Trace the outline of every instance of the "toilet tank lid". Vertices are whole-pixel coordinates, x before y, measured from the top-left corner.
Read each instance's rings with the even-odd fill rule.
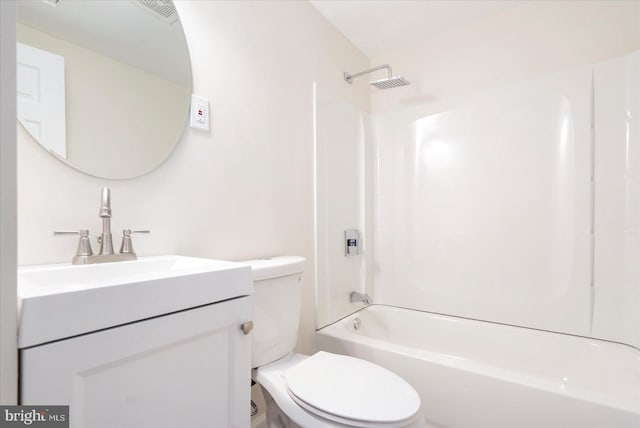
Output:
[[[257,281],[301,273],[304,271],[305,259],[304,257],[296,256],[279,256],[275,257],[268,257],[260,259],[249,260],[241,262],[241,263],[250,265],[252,270],[252,277],[253,281]]]

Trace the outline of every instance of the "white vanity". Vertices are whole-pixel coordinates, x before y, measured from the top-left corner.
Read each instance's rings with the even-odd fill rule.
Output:
[[[97,254],[93,254],[89,240],[89,223],[77,223],[84,228],[56,233],[60,235],[78,234],[81,239],[73,263],[18,268],[20,382],[20,405],[69,405],[71,428],[248,427],[250,416],[251,268],[228,262],[173,256],[136,258],[131,245],[131,230],[123,230],[120,251],[112,243],[110,191],[103,189],[99,212],[102,226]],[[186,40],[174,2],[106,1],[65,2],[64,7],[51,7],[50,2],[18,2],[16,31],[18,46],[18,120],[27,132],[18,131],[19,146],[37,142],[58,160],[79,171],[105,179],[123,180],[144,175],[161,165],[182,138],[189,112],[193,74]],[[92,107],[87,109],[85,100],[90,94]],[[38,89],[32,98],[23,94]],[[25,219],[25,230],[32,219]]]
[[[250,268],[236,263],[175,256],[143,257],[135,261],[77,266],[62,264],[18,268],[18,287],[20,310],[19,342],[20,354],[20,403],[27,405],[69,405],[71,427],[81,428],[112,427],[249,427],[251,296],[253,289]]]

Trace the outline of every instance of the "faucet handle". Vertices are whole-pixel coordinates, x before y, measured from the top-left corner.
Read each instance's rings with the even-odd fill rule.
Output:
[[[123,232],[122,241],[120,249],[120,254],[135,254],[132,245],[131,234],[149,234],[151,230],[138,230],[124,229]]]
[[[150,230],[136,230],[124,229],[123,232],[123,236],[129,234],[127,235],[136,234],[150,234]]]
[[[77,247],[76,256],[89,256],[93,255],[90,243],[89,236],[89,229],[81,229],[78,231],[53,231],[54,236],[67,235],[80,235],[80,239]]]
[[[54,236],[61,235],[79,235],[82,237],[88,237],[89,233],[89,229],[81,229],[78,231],[58,231],[54,230],[53,232]]]

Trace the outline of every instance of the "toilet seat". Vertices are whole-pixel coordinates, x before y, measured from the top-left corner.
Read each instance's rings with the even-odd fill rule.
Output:
[[[323,352],[319,352],[296,365],[288,369],[284,374],[290,396],[305,409],[326,418],[342,423],[374,424],[375,426],[404,425],[416,415],[420,408],[420,398],[414,389],[405,381],[397,375],[386,369],[367,361],[347,356]]]
[[[420,398],[413,388],[401,378],[388,370],[366,361],[355,358],[323,352],[320,352],[310,357],[292,354],[271,364],[258,369],[256,379],[290,418],[300,426],[329,427],[394,428],[403,428],[424,425],[424,418],[420,411]]]

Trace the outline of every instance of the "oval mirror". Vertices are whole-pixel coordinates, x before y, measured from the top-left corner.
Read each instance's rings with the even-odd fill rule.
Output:
[[[96,1],[35,0],[17,2],[17,57],[18,121],[39,144],[57,158],[74,168],[91,175],[109,179],[126,179],[142,175],[154,169],[168,157],[182,134],[188,115],[192,85],[190,59],[184,33],[173,2],[166,0]]]

